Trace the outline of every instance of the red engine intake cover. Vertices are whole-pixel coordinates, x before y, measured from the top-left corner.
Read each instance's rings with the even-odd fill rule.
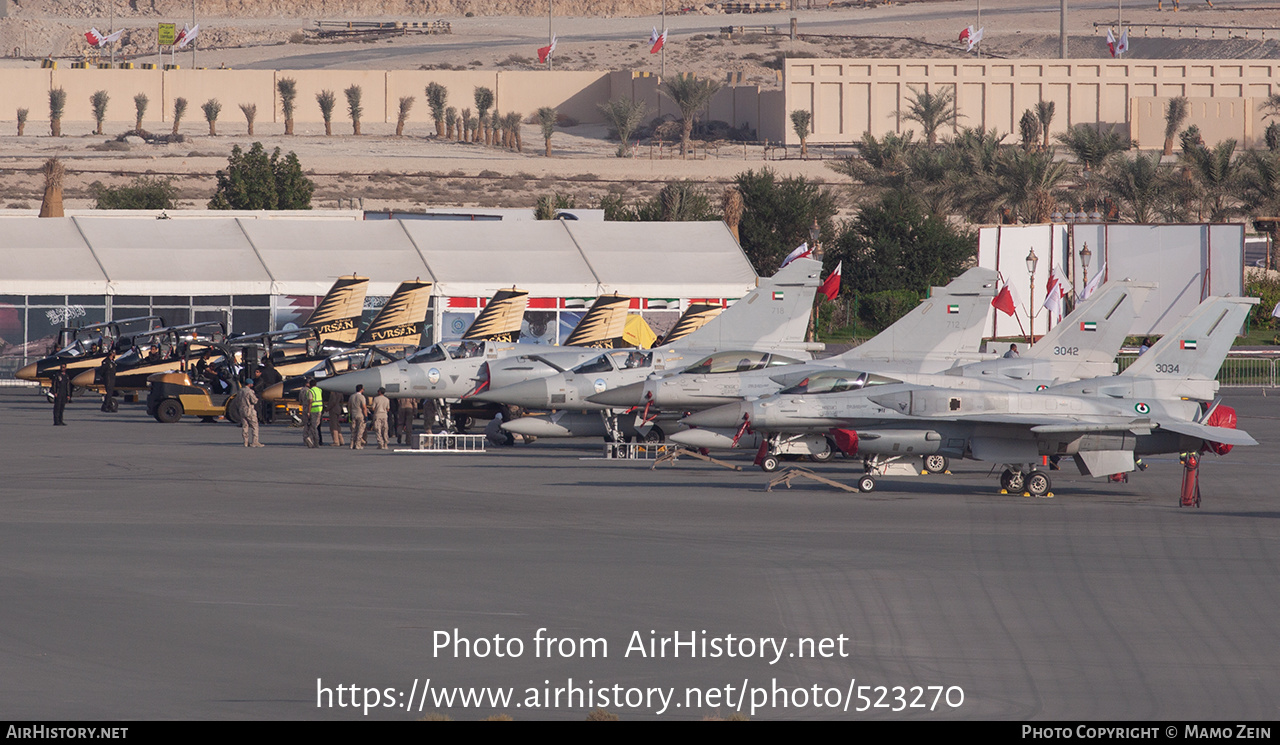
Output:
[[[1210,415],[1205,423],[1209,426],[1232,428],[1237,429],[1237,414],[1234,408],[1220,404]],[[1234,446],[1227,444],[1207,442],[1201,447],[1203,452],[1213,452],[1219,455],[1224,455],[1231,451]]]
[[[855,456],[858,450],[859,440],[856,431],[845,429],[831,429],[830,433],[835,443],[836,447],[842,451],[846,456]]]

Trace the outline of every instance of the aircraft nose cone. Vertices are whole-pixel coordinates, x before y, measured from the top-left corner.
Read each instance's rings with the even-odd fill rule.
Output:
[[[645,382],[637,382],[601,392],[588,397],[587,401],[597,404],[618,407],[630,407],[644,404]]]
[[[268,402],[275,402],[280,400],[283,396],[284,386],[284,382],[278,382],[264,389],[262,399]]]
[[[78,387],[87,387],[95,385],[96,369],[89,369],[73,377],[71,381],[72,385]]]
[[[750,411],[749,404],[734,403],[720,406],[691,414],[680,421],[689,426],[704,427],[735,428],[742,425],[744,414]]]
[[[383,387],[382,371],[376,367],[371,369],[352,371],[318,381],[318,386],[322,391],[329,392],[336,391],[345,395],[355,394],[357,385],[363,385],[365,394],[372,395],[381,387]]]
[[[472,399],[518,406],[529,408],[546,408],[550,406],[547,381],[540,379],[526,381],[505,387],[490,390],[471,396]]]
[[[37,367],[36,363],[31,363],[17,370],[15,375],[18,379],[29,380],[37,380]]]

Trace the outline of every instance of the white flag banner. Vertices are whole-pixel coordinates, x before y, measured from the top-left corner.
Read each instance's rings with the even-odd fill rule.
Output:
[[[1083,301],[1089,297],[1102,283],[1104,279],[1106,270],[1106,263],[1104,262],[1102,266],[1093,279],[1090,280],[1080,293],[1079,300]]]

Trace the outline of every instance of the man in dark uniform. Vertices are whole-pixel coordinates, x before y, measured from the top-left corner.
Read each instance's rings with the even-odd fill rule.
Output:
[[[54,397],[54,426],[65,426],[63,419],[63,414],[65,407],[70,400],[72,387],[65,363],[63,363],[58,372],[54,374],[51,383],[51,391]]]
[[[101,364],[101,375],[104,387],[104,394],[101,411],[106,412],[116,412],[118,407],[114,399],[115,393],[115,379],[117,366],[114,349],[107,354]]]

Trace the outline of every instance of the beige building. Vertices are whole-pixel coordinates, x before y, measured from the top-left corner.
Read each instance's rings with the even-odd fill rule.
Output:
[[[1108,123],[1119,127],[1146,149],[1163,145],[1163,110],[1169,97],[1188,96],[1193,107],[1188,123],[1198,125],[1209,143],[1232,137],[1249,147],[1260,147],[1265,125],[1257,108],[1269,94],[1280,92],[1280,63],[1263,60],[1197,60],[817,59],[787,59],[784,75],[786,113],[805,108],[813,113],[811,143],[847,143],[859,140],[868,131],[877,136],[921,127],[900,117],[914,91],[952,91],[960,116],[957,127],[982,127],[1016,135],[1018,122],[1025,110],[1046,99],[1057,105],[1050,132],[1057,134],[1076,124]],[[786,143],[800,143],[787,121]]]

